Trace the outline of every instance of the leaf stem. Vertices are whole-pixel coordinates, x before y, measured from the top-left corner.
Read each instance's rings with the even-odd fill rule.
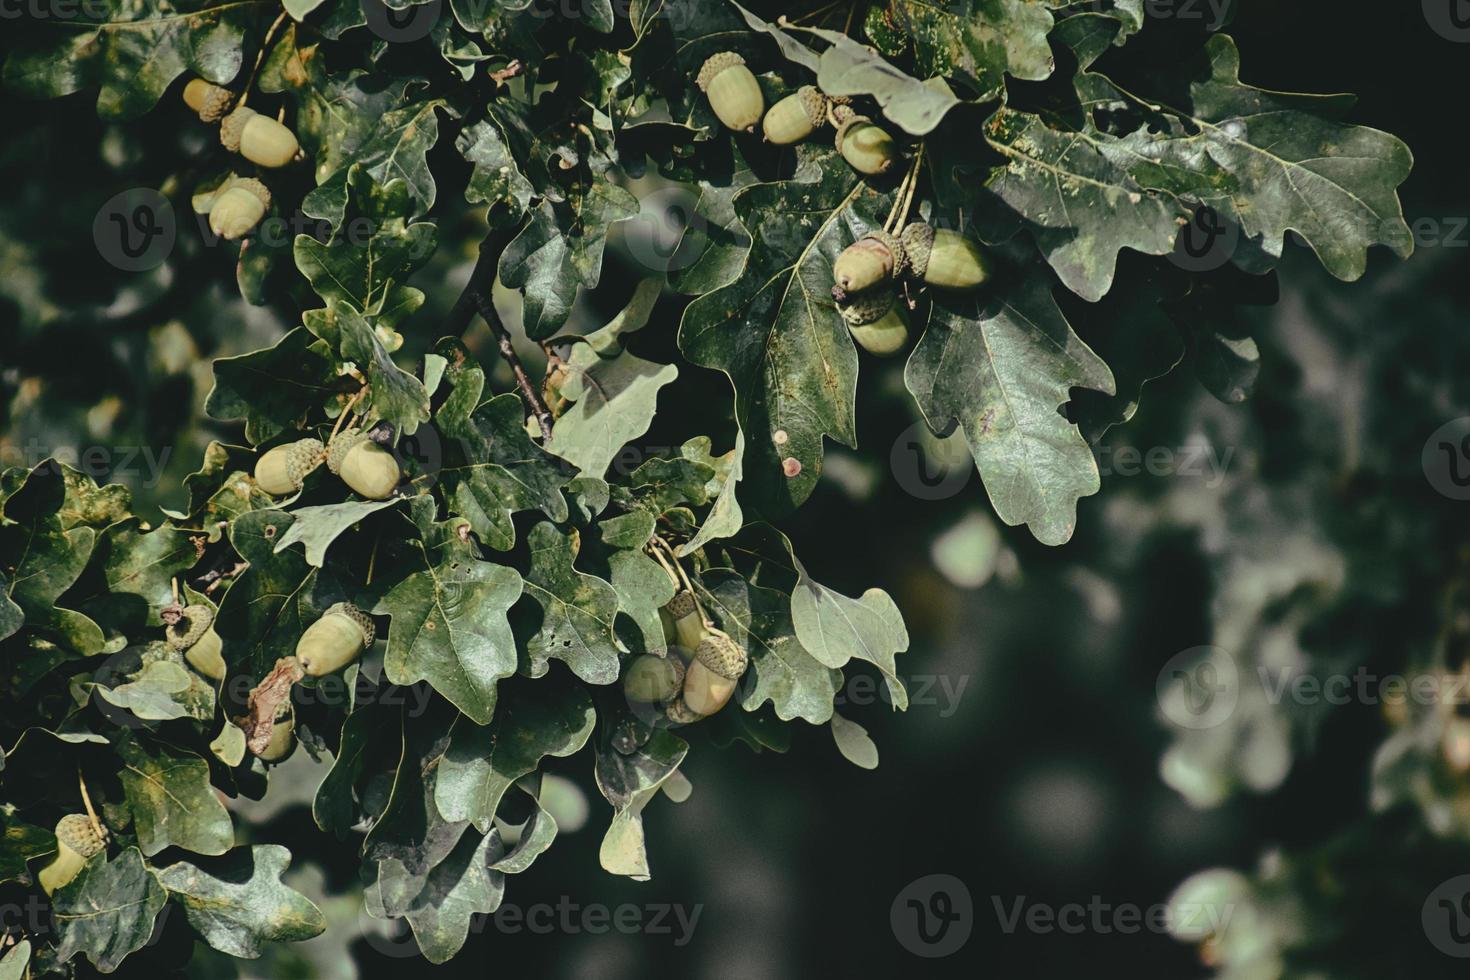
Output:
[[[99,837],[105,840],[104,831],[93,806],[81,768],[78,767],[78,781],[82,800],[90,821]]]
[[[269,27],[258,51],[255,62],[248,80],[241,94],[238,106],[242,107],[246,106],[249,94],[255,83],[266,53],[272,42],[275,34],[289,14],[283,9]]]

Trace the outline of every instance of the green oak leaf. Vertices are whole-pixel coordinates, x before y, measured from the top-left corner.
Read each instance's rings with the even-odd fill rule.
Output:
[[[77,877],[53,895],[52,908],[59,935],[57,959],[63,962],[81,952],[102,972],[113,973],[128,955],[143,948],[151,938],[156,919],[166,903],[166,892],[146,866],[138,849],[129,847],[110,860],[98,858],[89,861]]]
[[[1047,36],[1055,22],[1047,4],[1036,0],[960,0],[940,6],[920,0],[892,0],[887,7],[893,25],[913,40],[915,69],[923,76],[959,77],[975,100],[988,101],[1003,93],[1005,75],[1032,81],[1048,78],[1054,67]]]
[[[529,208],[535,189],[521,171],[519,164],[509,148],[505,135],[495,119],[486,119],[465,128],[456,140],[456,146],[460,153],[474,168],[465,191],[467,202],[489,204],[489,217],[492,227],[503,227],[519,221]]]
[[[172,580],[194,565],[199,555],[190,533],[167,525],[145,531],[137,518],[112,526],[99,537],[93,560],[100,565],[107,591],[87,599],[87,609],[99,622],[119,628],[130,625],[162,626],[159,610],[173,602]]]
[[[152,856],[170,846],[178,846],[199,854],[216,855],[226,853],[235,841],[230,817],[210,783],[209,765],[203,758],[191,752],[137,739],[128,739],[118,745],[117,752],[124,766],[120,774],[139,847],[145,855]]]
[[[747,712],[755,712],[769,700],[782,721],[798,718],[817,725],[831,720],[834,700],[842,684],[842,673],[824,664],[803,647],[792,621],[792,598],[777,591],[752,584],[733,572],[717,569],[703,576],[705,606],[749,656],[749,672],[740,685],[740,703]]]
[[[0,884],[19,880],[29,875],[27,864],[32,859],[56,852],[56,838],[52,830],[27,824],[11,815],[0,812],[0,827],[4,828],[0,835]]]
[[[438,120],[436,112],[447,104],[441,98],[412,103],[383,113],[372,121],[372,128],[355,146],[350,156],[341,158],[345,163],[322,180],[302,201],[302,210],[311,217],[327,220],[335,227],[343,225],[349,197],[349,187],[357,183],[359,171],[379,184],[401,179],[406,185],[408,208],[401,216],[406,219],[425,213],[434,205],[436,185],[426,157],[438,139]]]
[[[532,211],[530,221],[506,247],[500,258],[499,275],[504,285],[523,290],[523,326],[528,337],[537,340],[551,336],[567,321],[579,287],[593,288],[600,280],[606,236],[612,225],[637,215],[639,208],[638,199],[624,188],[599,180],[583,193],[575,194],[562,203],[545,200]]]
[[[294,519],[282,511],[255,511],[236,520],[230,527],[230,543],[249,565],[224,595],[214,626],[223,643],[223,657],[230,666],[259,677],[268,672],[279,658],[293,655],[298,638],[335,598],[316,599],[319,573],[296,549],[276,550],[276,541],[288,531]]]
[[[518,836],[514,847],[490,865],[493,870],[508,873],[520,873],[528,870],[537,858],[549,848],[556,838],[559,828],[552,814],[541,806],[540,799],[533,799],[535,810],[527,820],[516,829]],[[501,821],[496,821],[504,839],[506,825]]]
[[[411,558],[402,563],[412,572],[395,584],[378,603],[373,613],[392,617],[383,669],[394,684],[406,685],[425,680],[478,725],[488,723],[496,711],[496,682],[514,673],[517,666],[516,644],[506,614],[522,594],[522,577],[512,568],[475,559],[467,547],[430,547],[421,541],[409,542]]]
[[[178,76],[188,71],[221,85],[230,82],[242,67],[244,42],[248,27],[265,6],[258,0],[228,0],[208,7],[158,0],[143,4],[117,0],[103,0],[79,8],[79,15],[46,18],[36,40],[12,52],[5,62],[3,77],[5,88],[28,98],[55,98],[96,86],[100,88],[96,105],[100,117],[115,120],[133,119],[149,111]]]
[[[460,719],[455,722],[449,747],[439,761],[435,796],[436,806],[447,821],[470,821],[483,833],[488,833],[503,796],[516,780],[536,770],[545,756],[566,757],[575,754],[587,743],[597,716],[586,690],[562,677],[549,677],[531,681],[517,681],[511,696],[505,698],[488,726],[477,726]]]
[[[267,942],[298,942],[320,935],[327,926],[320,910],[307,898],[280,881],[290,862],[290,851],[276,844],[236,848],[221,860],[208,862],[203,866],[181,861],[155,872],[158,881],[183,908],[190,924],[210,946],[232,956],[253,959],[260,956]]]
[[[285,533],[276,535],[274,551],[278,553],[297,543],[303,544],[306,561],[309,565],[319,568],[325,565],[327,549],[335,540],[353,526],[373,514],[402,503],[398,498],[380,501],[354,500],[333,504],[299,507],[290,512],[292,521]]]
[[[1057,413],[1074,385],[1113,394],[1116,385],[1108,368],[1075,334],[1055,304],[1046,275],[1032,273],[1013,280],[1008,288],[985,297],[935,297],[924,334],[905,368],[905,382],[932,430],[942,436],[961,425],[994,508],[1006,525],[1026,523],[1040,542],[1055,545],[1069,540],[1076,525],[1076,500],[1097,491],[1100,483],[1095,459],[1076,426]]]
[[[878,749],[862,726],[838,714],[834,713],[831,719],[830,728],[835,744],[843,756],[855,765],[868,770],[877,769],[879,762]]]
[[[428,421],[430,414],[429,396],[420,380],[396,365],[377,332],[363,317],[349,307],[339,305],[334,308],[336,322],[341,335],[341,351],[343,358],[355,362],[367,375],[370,396],[364,404],[364,412],[369,421],[384,420],[390,422],[403,434],[412,434],[422,422]]]
[[[213,363],[215,383],[206,400],[205,411],[213,418],[226,421],[244,419],[246,437],[254,444],[265,442],[285,432],[302,428],[308,416],[334,393],[335,370],[332,362],[321,349],[320,341],[302,326],[287,333],[275,346],[242,355],[216,359]]]
[[[382,715],[368,707],[359,707],[348,715],[342,726],[339,743],[330,769],[314,795],[312,805],[313,818],[318,827],[343,839],[347,838],[359,817],[354,791],[371,759],[380,754],[388,758],[401,758],[403,747],[401,732],[396,724],[387,732],[381,723]]]
[[[736,419],[745,438],[745,491],[776,513],[799,505],[811,493],[820,474],[823,438],[829,436],[851,447],[856,441],[854,410],[858,361],[856,348],[832,298],[832,264],[841,250],[884,221],[890,198],[871,188],[830,150],[803,145],[797,175],[791,180],[749,186],[736,195],[733,208],[753,241],[738,280],[691,302],[684,314],[679,341],[682,351],[696,364],[726,372],[736,389]]]
[[[654,418],[658,391],[675,380],[679,372],[675,366],[655,364],[622,350],[611,356],[602,356],[589,344],[577,343],[565,363],[566,379],[561,383],[560,394],[573,403],[559,416],[546,449],[577,466],[582,473],[601,477],[623,446],[644,434]]]
[[[76,583],[94,556],[98,535],[91,527],[79,526],[66,530],[60,515],[66,500],[66,486],[60,472],[49,459],[25,474],[20,485],[5,499],[0,524],[0,561],[6,568],[4,611],[14,623],[17,609],[23,613],[23,624],[47,630],[57,635],[70,650],[86,655],[102,652],[107,641],[100,626],[88,615],[59,605],[60,596]]]
[[[607,725],[598,745],[595,772],[597,785],[614,810],[612,820],[600,846],[599,859],[602,867],[609,872],[644,881],[651,877],[645,846],[642,811],[664,783],[675,773],[687,754],[688,743],[665,729],[654,730],[647,741],[626,754],[615,747],[611,733],[615,726]]]
[[[614,631],[614,622],[619,606],[618,594],[611,584],[600,578],[579,571],[573,566],[580,546],[576,533],[566,533],[547,521],[533,527],[527,537],[531,566],[525,577],[525,592],[543,609],[540,630],[526,643],[530,677],[545,676],[551,659],[562,659],[578,677],[590,684],[614,684],[618,675],[620,649]]]
[[[0,956],[0,980],[25,980],[29,975],[28,967],[30,963],[32,948],[30,941],[26,939],[22,939]]]
[[[504,874],[489,867],[497,859],[502,848],[497,833],[482,836],[464,834],[451,853],[428,873],[420,890],[402,908],[401,914],[409,923],[419,948],[431,964],[445,963],[460,950],[468,936],[472,916],[492,914],[499,906],[504,892]],[[381,874],[392,875],[391,862],[383,862]]]

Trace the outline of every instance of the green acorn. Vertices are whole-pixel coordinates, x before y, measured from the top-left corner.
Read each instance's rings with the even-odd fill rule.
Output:
[[[340,434],[333,439],[328,449],[327,462],[329,470],[340,477],[352,489],[365,498],[377,500],[387,499],[401,480],[401,469],[393,455],[369,437],[367,431],[355,429]]]
[[[826,121],[828,101],[818,89],[810,85],[800,87],[796,92],[780,100],[766,112],[762,123],[764,136],[767,141],[777,145],[791,145],[806,138]]]
[[[235,178],[215,198],[209,212],[209,225],[212,232],[228,241],[239,239],[254,229],[265,216],[271,201],[271,195],[267,187],[260,181],[253,178]]]
[[[630,701],[641,703],[662,704],[671,700],[678,694],[686,673],[683,662],[674,654],[664,658],[647,653],[633,659],[624,674],[623,681],[624,692]]]
[[[725,634],[716,632],[708,635],[699,645],[685,675],[682,696],[682,700],[689,710],[701,716],[714,715],[728,702],[747,666],[747,654]]]
[[[50,896],[74,879],[89,859],[105,850],[106,844],[105,831],[100,834],[87,814],[68,814],[59,820],[55,828],[57,851],[55,858],[38,873],[38,881],[44,891]]]
[[[867,117],[853,114],[838,129],[835,140],[836,148],[843,157],[858,172],[872,176],[886,174],[901,156],[899,148],[891,135]]]
[[[212,123],[219,121],[228,111],[233,101],[233,94],[229,90],[206,81],[200,78],[194,78],[187,83],[183,91],[183,99],[187,105],[195,111],[203,122]]]
[[[695,650],[707,635],[703,620],[692,593],[681,590],[664,608],[674,626],[671,642],[688,650]]]
[[[306,477],[320,465],[326,455],[323,444],[315,438],[305,438],[273,448],[262,455],[255,465],[254,479],[261,490],[273,496],[293,494],[300,490]]]
[[[833,293],[842,295],[861,292],[882,283],[899,279],[908,269],[907,251],[900,239],[880,229],[874,229],[844,250],[833,264],[834,283],[837,288]]]
[[[275,763],[283,760],[293,751],[297,740],[294,733],[294,710],[291,703],[288,699],[277,709],[275,721],[272,726],[269,743],[256,756],[263,761]]]
[[[172,648],[183,652],[188,663],[201,674],[217,682],[223,679],[227,668],[222,657],[222,640],[212,627],[214,613],[207,605],[196,604],[185,607],[181,612],[179,619],[166,627],[166,640]]]
[[[296,647],[295,656],[308,676],[322,676],[336,671],[359,657],[375,640],[375,625],[371,617],[350,602],[339,602],[328,608],[325,613],[304,632]]]
[[[229,151],[238,153],[260,166],[270,168],[282,167],[293,161],[299,151],[299,144],[296,137],[289,128],[271,117],[262,115],[247,107],[241,106],[222,119],[221,126],[221,142]]]
[[[942,289],[960,291],[974,289],[989,279],[992,273],[990,261],[981,246],[970,238],[950,229],[936,229],[919,221],[904,228],[900,237],[908,251],[913,275],[929,285]]]
[[[705,61],[698,74],[696,83],[707,96],[716,115],[727,128],[739,131],[753,132],[764,111],[764,98],[758,82],[739,54],[727,51],[715,54]]]
[[[877,356],[889,356],[898,352],[905,346],[908,338],[908,327],[897,297],[891,290],[880,288],[848,298],[846,303],[839,303],[838,308],[853,337],[865,350]]]

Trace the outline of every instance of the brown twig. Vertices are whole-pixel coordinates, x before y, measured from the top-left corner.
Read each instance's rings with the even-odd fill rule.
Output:
[[[501,356],[511,368],[522,398],[528,410],[537,420],[544,442],[552,434],[553,416],[526,371],[514,349],[510,334],[494,306],[492,297],[493,285],[500,254],[517,229],[491,232],[481,244],[478,259],[462,294],[449,314],[449,327],[452,332],[463,333],[476,313],[485,321],[491,332]]]

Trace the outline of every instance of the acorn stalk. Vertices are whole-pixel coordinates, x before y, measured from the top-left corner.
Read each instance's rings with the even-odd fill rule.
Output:
[[[757,80],[738,53],[725,51],[716,54],[705,60],[695,82],[706,95],[715,114],[727,128],[738,131],[753,132],[764,111],[764,97]]]
[[[365,498],[382,501],[391,496],[402,476],[400,467],[393,455],[376,442],[364,430],[352,430],[336,435],[328,449],[327,462],[329,470],[340,477],[349,487]]]
[[[106,849],[105,833],[99,833],[97,828],[86,814],[70,814],[61,818],[55,826],[57,853],[53,860],[38,873],[38,881],[44,891],[50,896],[74,879],[90,858]]]
[[[275,496],[294,494],[300,490],[306,477],[325,459],[325,450],[322,443],[314,438],[306,438],[268,450],[257,462],[254,472],[255,481],[262,491]]]
[[[306,675],[317,677],[332,673],[358,658],[374,642],[375,626],[371,617],[350,602],[339,602],[328,608],[325,613],[304,632],[296,647],[295,655]]]

